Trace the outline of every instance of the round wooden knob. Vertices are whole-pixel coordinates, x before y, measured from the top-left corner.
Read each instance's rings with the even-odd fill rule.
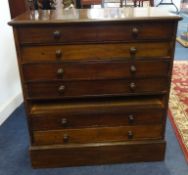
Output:
[[[128,139],[132,139],[133,137],[133,132],[132,131],[128,131],[127,135],[128,137]]]
[[[131,55],[135,55],[137,51],[138,50],[134,47],[131,47],[130,49],[130,53]]]
[[[133,82],[131,82],[130,84],[130,88],[133,92],[136,88],[136,84]]]
[[[61,32],[57,30],[53,32],[54,39],[59,39],[61,36]]]
[[[62,118],[61,121],[62,126],[66,127],[67,126],[67,122],[68,123],[66,118]]]
[[[57,76],[60,77],[62,77],[64,72],[63,68],[58,68],[57,72]]]
[[[63,85],[59,86],[58,91],[60,94],[64,93],[65,89],[65,87],[66,86]]]
[[[63,142],[66,143],[69,141],[69,137],[68,134],[64,134],[63,137]]]
[[[134,27],[132,30],[132,32],[133,36],[137,37],[139,32],[138,28]]]
[[[136,73],[136,67],[133,65],[131,65],[130,69],[131,73]]]
[[[60,58],[62,56],[62,52],[60,49],[58,51],[57,49],[55,53],[56,57],[56,58]]]
[[[128,116],[128,122],[129,124],[133,124],[134,122],[134,114],[133,116],[132,114]]]

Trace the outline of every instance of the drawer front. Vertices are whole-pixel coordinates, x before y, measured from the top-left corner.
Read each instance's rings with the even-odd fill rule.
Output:
[[[122,61],[116,61],[90,62],[86,62],[66,63],[58,64],[60,63],[48,64],[27,64],[23,65],[24,77],[26,81],[51,80],[86,80],[109,79],[115,79],[130,78],[131,76],[138,77],[154,77],[169,76],[169,62],[163,61],[154,60],[152,61],[138,61],[134,63],[130,62]]]
[[[123,114],[123,110],[119,112],[111,112],[111,110],[101,111],[103,109],[96,109],[96,112],[88,114],[84,114],[84,112],[81,112],[81,114],[66,114],[62,113],[48,114],[49,113],[44,114],[32,115],[30,119],[32,128],[34,130],[49,130],[71,128],[75,128],[96,127],[114,126],[131,125],[143,125],[158,124],[162,123],[163,116],[163,112],[165,112],[161,109],[152,109],[142,108],[144,109],[134,111],[130,111],[126,110]]]
[[[22,52],[21,51],[22,57],[22,63],[38,62],[71,61],[78,61],[101,60],[110,60],[115,59],[115,60],[119,59],[128,60],[144,58],[156,58],[160,57],[165,58],[171,58],[172,51],[172,47],[173,45],[169,42],[157,42],[153,43],[140,43],[118,44],[96,44],[70,45],[48,46],[37,46],[33,47],[25,46],[21,48]]]
[[[154,139],[161,139],[162,137],[162,125],[143,125],[141,126],[131,126],[109,127],[95,128],[73,129],[56,130],[48,131],[34,131],[33,134],[34,141],[34,145],[47,145],[56,144],[79,143],[83,144],[84,143],[89,143],[108,142],[125,141],[129,140],[133,140]]]
[[[75,31],[75,26],[71,25],[55,26],[51,27],[49,26],[27,27],[23,27],[18,29],[19,37],[21,43],[59,43],[82,42],[93,42],[116,41],[128,41],[147,40],[151,40],[170,39],[174,34],[172,29],[174,28],[174,23],[172,22],[161,21],[161,23],[151,22],[142,23],[137,22],[137,23],[132,22],[126,23],[117,23],[111,24],[113,23],[83,24],[77,25]]]
[[[121,100],[117,100],[113,99],[113,101],[108,100],[108,101],[103,100],[101,101],[90,101],[66,103],[48,103],[36,104],[32,106],[30,114],[30,119],[31,125],[33,130],[51,130],[55,129],[76,128],[91,127],[114,126],[137,125],[158,124],[162,123],[164,115],[164,105],[161,98],[154,98],[150,97],[149,99],[147,98],[129,98]]]
[[[139,93],[153,93],[166,92],[168,89],[168,82],[166,78],[152,78],[151,79],[147,79],[125,80],[103,80],[83,81],[61,82],[28,83],[27,89],[28,97],[31,98],[38,98],[45,99],[56,98],[77,97],[98,96],[119,95],[125,95]]]

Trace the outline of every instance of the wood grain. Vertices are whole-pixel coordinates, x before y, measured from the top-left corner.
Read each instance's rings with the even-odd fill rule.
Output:
[[[50,103],[43,103],[33,104],[30,116],[32,129],[40,131],[45,130],[52,130],[73,128],[98,127],[116,126],[137,125],[142,125],[159,124],[163,121],[164,105],[162,99],[158,98],[148,98],[134,99],[129,98],[125,99],[119,99],[110,101],[110,99],[99,101],[89,101],[89,100],[77,103],[78,102]]]
[[[55,167],[74,166],[86,165],[101,164],[122,163],[127,162],[156,161],[160,161],[164,159],[165,147],[165,141],[153,141],[147,142],[141,141],[139,142],[127,142],[115,143],[95,144],[83,145],[61,146],[47,146],[31,147],[30,152],[32,163],[33,168]]]
[[[33,64],[27,64],[23,66],[24,76],[25,81],[59,80],[63,80],[67,81],[74,80],[89,80],[112,79],[116,79],[131,78],[133,75],[135,78],[146,77],[161,77],[169,75],[169,61],[151,60],[149,61],[139,61],[135,62],[127,61],[107,61],[87,62],[87,61],[80,63],[81,62],[65,63],[49,63],[43,64],[45,63]]]
[[[13,26],[22,85],[31,141],[30,153],[32,166],[36,168],[88,165],[110,163],[145,161],[156,161],[163,160],[165,155],[165,125],[168,106],[168,101],[173,62],[177,24],[181,17],[158,8],[150,7],[146,8],[79,9],[44,11],[27,12],[11,21],[9,25]]]
[[[112,80],[104,80],[82,81],[72,81],[68,82],[64,81],[52,81],[46,82],[28,83],[27,86],[27,93],[29,98],[48,99],[57,98],[62,99],[68,97],[85,97],[98,96],[121,95],[125,95],[137,93],[157,93],[161,92],[165,93],[167,90],[167,83],[168,83],[166,78],[147,78],[149,79],[144,79]]]
[[[20,42],[24,44],[25,43],[32,43],[30,44],[37,43],[65,43],[94,42],[121,41],[125,42],[129,41],[156,40],[160,41],[161,40],[168,40],[172,37],[173,33],[170,29],[174,26],[173,22],[165,22],[161,21],[161,23],[156,23],[151,21],[146,23],[141,22],[134,23],[134,22],[114,24],[110,23],[109,24],[99,23],[98,25],[92,24],[80,24],[76,28],[76,32],[72,24],[67,24],[63,26],[56,26],[50,27],[52,26],[39,27],[41,26],[33,27],[23,27],[18,30]],[[57,38],[54,37],[54,32],[60,31],[60,36]],[[138,29],[138,34],[135,36],[133,32],[134,27]]]
[[[156,58],[166,58],[170,59],[172,55],[171,56],[172,47],[172,43],[166,42],[153,42],[149,43],[138,43],[116,44],[103,44],[71,45],[49,46],[27,47],[23,47],[22,50],[22,61],[23,63],[38,62],[55,62],[74,61],[78,61],[107,60],[113,60],[111,59],[118,60],[131,60],[143,58],[151,59],[151,58],[155,59]],[[133,55],[130,54],[130,50],[131,48],[135,48],[137,52]],[[56,52],[57,51],[61,51],[61,55],[57,57]]]

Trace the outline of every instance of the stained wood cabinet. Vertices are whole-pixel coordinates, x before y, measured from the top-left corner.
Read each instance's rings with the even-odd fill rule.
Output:
[[[60,11],[39,11],[32,14],[28,12],[8,23],[13,26],[17,50],[19,67],[26,109],[31,141],[30,154],[33,167],[56,167],[111,163],[133,162],[138,161],[156,161],[163,160],[165,155],[165,141],[164,134],[173,61],[177,24],[180,17],[166,12],[161,9],[149,8],[92,9]]]

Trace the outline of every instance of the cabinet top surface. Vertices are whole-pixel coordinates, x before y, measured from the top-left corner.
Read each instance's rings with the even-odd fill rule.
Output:
[[[114,8],[92,9],[74,9],[74,8],[67,10],[60,9],[58,10],[51,10],[29,11],[21,15],[9,22],[9,25],[17,25],[38,24],[53,24],[72,23],[99,22],[120,21],[133,21],[154,20],[179,20],[182,18],[178,15],[176,15],[171,13],[166,10],[160,8],[154,7],[143,7],[133,8],[127,7],[129,8],[123,7],[125,8]]]

